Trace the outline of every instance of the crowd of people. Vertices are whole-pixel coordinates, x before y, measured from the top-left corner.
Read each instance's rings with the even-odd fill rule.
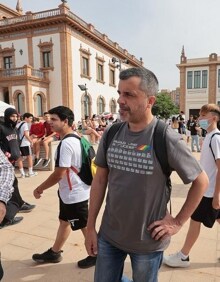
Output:
[[[172,117],[170,124],[170,125],[172,129],[180,134],[185,134],[186,136],[186,140],[188,144],[190,143],[192,152],[201,152],[203,141],[206,135],[207,131],[200,126],[199,121],[199,117],[195,115],[190,115],[188,120],[185,119],[185,114],[181,111],[179,115],[175,116]]]
[[[70,108],[59,106],[49,110],[51,133],[48,137],[37,119],[32,123],[32,129],[22,125],[24,129],[20,135],[20,146],[25,139],[22,150],[19,146],[16,130],[18,114],[15,109],[6,109],[5,114],[5,120],[0,132],[1,148],[4,154],[4,162],[7,167],[19,160],[21,154],[29,159],[30,150],[24,148],[33,146],[35,155],[34,166],[40,163],[39,147],[45,140],[61,140],[55,154],[55,169],[48,178],[34,189],[33,194],[36,199],[40,199],[44,195],[44,191],[58,183],[59,215],[59,224],[53,245],[46,252],[33,254],[32,259],[38,263],[59,263],[62,259],[62,249],[71,231],[81,230],[84,237],[88,256],[77,263],[79,267],[84,268],[95,266],[94,282],[111,282],[115,281],[130,282],[157,282],[159,269],[163,263],[171,267],[186,267],[190,264],[189,253],[199,236],[201,224],[209,228],[220,218],[220,132],[217,127],[220,117],[220,108],[214,104],[207,104],[202,107],[198,118],[192,116],[187,123],[183,112],[176,119],[172,120],[171,126],[163,127],[166,131],[164,137],[167,153],[165,157],[169,167],[176,171],[184,184],[191,184],[184,203],[175,216],[168,212],[167,206],[170,196],[166,193],[169,183],[169,177],[164,172],[158,160],[154,145],[154,132],[158,125],[157,119],[152,113],[152,108],[155,102],[158,91],[158,81],[156,75],[150,71],[142,67],[126,69],[120,72],[118,90],[118,100],[120,117],[123,122],[117,128],[113,123],[110,128],[105,121],[95,115],[90,119],[87,115],[78,126],[82,134],[88,134],[92,143],[99,144],[95,162],[97,169],[91,187],[83,182],[79,176],[71,167],[79,171],[82,164],[82,155],[78,131],[73,126],[74,114]],[[23,206],[30,210],[35,207],[22,200],[18,187],[18,182],[12,170],[9,178],[0,163],[1,174],[0,181],[7,178],[7,184],[0,186],[0,219],[2,228],[7,226],[16,219],[15,215],[18,211],[22,211]],[[170,238],[178,232],[189,218],[190,226],[184,245],[175,255],[164,256],[164,251],[170,243]],[[123,275],[124,263],[127,256],[130,256],[133,281]],[[105,200],[105,206],[101,224],[98,230],[96,222],[101,206]],[[190,150],[182,137],[188,129],[193,144]],[[197,137],[203,129],[206,134],[202,145],[197,146]],[[194,142],[197,150],[201,152],[200,164],[190,151],[194,151]],[[33,116],[25,114],[23,123],[28,123],[33,120]],[[29,178],[34,173],[30,162],[28,173]],[[23,176],[23,168],[19,166],[20,172]],[[7,216],[11,210],[13,217]],[[47,154],[44,160],[49,160]],[[5,191],[10,191],[3,197]],[[13,142],[13,148],[9,145]]]

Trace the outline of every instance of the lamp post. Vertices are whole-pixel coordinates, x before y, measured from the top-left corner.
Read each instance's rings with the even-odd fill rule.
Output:
[[[87,93],[87,89],[89,88],[86,87],[86,83],[85,85],[81,84],[77,86],[79,87],[81,91],[85,91],[86,95]]]
[[[114,57],[112,57],[112,63],[116,65],[116,66],[119,70],[120,72],[121,70],[121,65],[122,63],[129,64],[129,60],[126,59],[122,60],[118,58]]]
[[[85,114],[87,115],[89,114],[88,101],[88,94],[87,92],[88,88],[86,87],[86,83],[85,85],[81,84],[77,86],[79,87],[81,91],[85,91],[85,93],[83,101],[84,108],[83,112],[84,110],[84,116]]]

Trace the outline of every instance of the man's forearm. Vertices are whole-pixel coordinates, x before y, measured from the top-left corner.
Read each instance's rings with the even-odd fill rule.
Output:
[[[46,179],[46,180],[37,187],[38,190],[43,191],[58,183],[62,178],[62,176],[58,175],[54,172]]]
[[[188,219],[192,214],[197,207],[201,200],[208,186],[208,178],[205,172],[203,171],[192,184],[192,185],[189,191],[185,202],[182,208],[175,218],[176,219],[178,224],[182,226]]]

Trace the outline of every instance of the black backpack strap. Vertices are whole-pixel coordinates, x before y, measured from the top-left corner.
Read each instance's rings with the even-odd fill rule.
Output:
[[[20,130],[22,126],[25,122],[21,122],[21,123],[17,129],[19,131]]]
[[[106,154],[109,147],[113,139],[113,138],[118,131],[125,122],[118,122],[113,124],[112,124],[110,128],[106,129],[108,130],[106,136],[104,144],[105,151],[105,155]]]
[[[214,160],[216,161],[214,153],[212,148],[211,143],[212,140],[215,135],[220,135],[220,132],[217,132],[215,133],[211,136],[209,146],[211,150]]]
[[[172,186],[170,177],[172,170],[168,162],[168,157],[166,143],[166,133],[168,126],[167,124],[160,120],[158,120],[154,130],[153,141],[154,151],[159,162],[162,170],[164,174],[167,178],[166,185],[166,191],[165,189],[167,203],[170,202],[170,214],[172,214],[171,196],[171,192]]]
[[[168,178],[170,175],[172,170],[171,169],[168,162],[167,148],[166,145],[166,133],[168,126],[167,124],[160,120],[158,120],[154,130],[153,141],[154,150],[157,158],[161,166],[163,172]]]
[[[57,156],[55,164],[55,167],[58,167],[59,165],[60,154],[60,150],[62,142],[62,140],[63,140],[69,137],[74,137],[80,140],[81,138],[77,135],[73,133],[72,133],[65,135],[59,143],[57,147]]]

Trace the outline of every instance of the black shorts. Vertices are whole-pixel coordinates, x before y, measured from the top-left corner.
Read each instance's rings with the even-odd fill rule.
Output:
[[[22,156],[27,156],[32,155],[32,151],[30,146],[23,146],[25,147],[20,147],[21,155]]]
[[[71,228],[73,231],[81,229],[86,227],[87,223],[88,215],[88,200],[82,202],[71,204],[67,204],[63,203],[62,199],[60,197],[58,193],[59,199],[59,208],[60,210],[59,215],[59,219],[64,220],[62,221],[67,221],[71,224]]]
[[[192,220],[203,223],[203,225],[209,228],[212,228],[216,220],[220,218],[220,210],[217,210],[212,207],[212,204],[213,198],[203,197],[201,201],[198,206],[194,212],[191,217]]]

